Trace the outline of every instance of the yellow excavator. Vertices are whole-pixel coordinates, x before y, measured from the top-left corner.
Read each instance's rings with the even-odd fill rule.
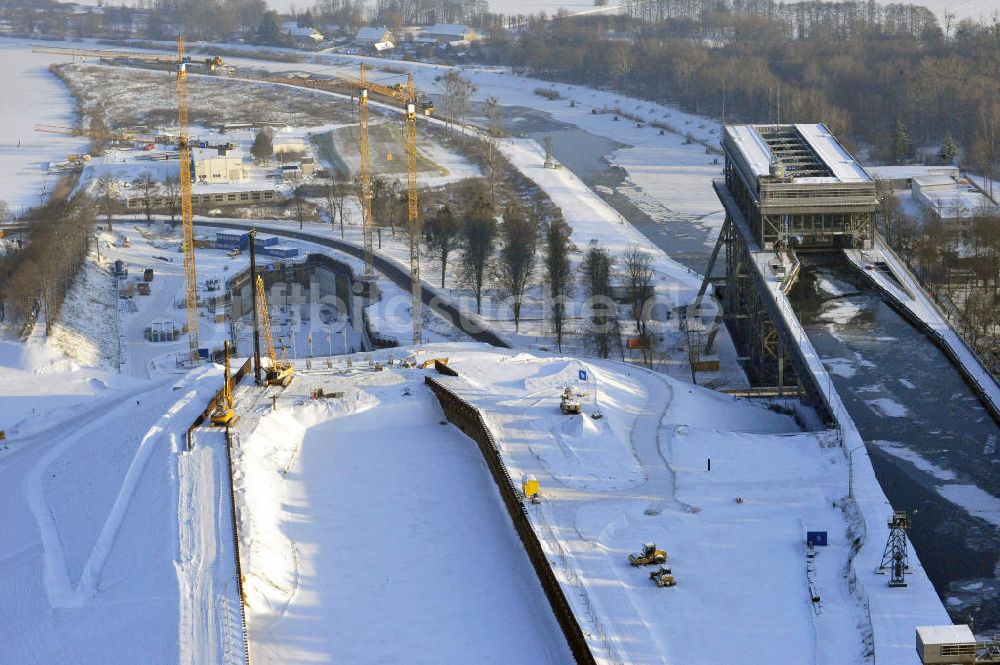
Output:
[[[227,426],[235,421],[230,362],[230,351],[229,342],[227,339],[224,343],[225,362],[224,385],[218,400],[216,407],[211,416],[212,424],[218,426]]]
[[[263,382],[265,386],[279,385],[286,388],[291,382],[294,374],[294,367],[291,362],[284,359],[285,349],[282,349],[282,358],[278,360],[272,335],[266,293],[262,277],[258,276],[256,281],[257,309],[256,315],[265,344],[266,354],[269,361],[269,366],[263,368]]]

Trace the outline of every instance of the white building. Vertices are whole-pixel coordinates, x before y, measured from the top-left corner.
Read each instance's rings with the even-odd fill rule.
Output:
[[[426,40],[433,40],[439,43],[468,42],[473,42],[479,39],[479,35],[472,29],[466,25],[456,24],[436,24],[425,29],[422,33],[421,37]]]
[[[242,152],[237,148],[230,148],[222,146],[216,148],[192,148],[192,171],[195,183],[224,184],[243,182],[246,178],[246,171],[243,165]]]
[[[377,51],[384,51],[394,48],[392,32],[386,26],[377,26],[375,27],[363,27],[359,29],[355,36],[354,40],[357,45],[372,48]]]
[[[966,179],[949,175],[926,175],[912,178],[911,194],[913,199],[925,209],[934,212],[941,220],[952,221],[968,220],[977,215],[997,211],[997,206],[978,189]]]
[[[301,27],[294,21],[286,21],[282,23],[282,29],[285,35],[297,43],[314,44],[318,44],[324,41],[324,35],[316,29],[312,27]]]

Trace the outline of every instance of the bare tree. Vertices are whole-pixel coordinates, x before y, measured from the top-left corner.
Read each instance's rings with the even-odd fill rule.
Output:
[[[293,203],[297,220],[299,223],[300,229],[302,229],[307,208],[307,202],[304,189],[301,185],[295,188],[293,195]]]
[[[331,178],[326,184],[323,191],[324,199],[331,225],[334,225],[339,217],[341,237],[344,238],[344,201],[348,193],[346,185]]]
[[[181,199],[180,181],[178,177],[168,175],[164,182],[163,190],[172,225],[176,222],[176,216],[180,213]]]
[[[465,132],[465,122],[468,110],[469,98],[478,89],[471,81],[465,78],[456,70],[449,70],[443,78],[445,102],[445,120],[450,129],[455,121],[461,121],[463,136]]]
[[[562,342],[564,331],[565,309],[565,301],[571,294],[573,282],[569,254],[572,244],[570,240],[571,229],[559,215],[550,222],[546,231],[546,275],[549,286],[549,294],[551,302],[551,310],[554,330],[556,337],[557,348],[562,352]]]
[[[151,222],[155,198],[159,189],[159,184],[154,180],[149,172],[144,172],[140,175],[136,184],[141,194],[141,201],[147,222]]]
[[[878,202],[877,215],[877,227],[885,237],[886,241],[891,245],[895,243],[894,232],[896,223],[900,215],[900,204],[889,180],[876,179],[876,194]]]
[[[490,193],[490,199],[493,205],[496,205],[496,200],[499,162],[500,164],[499,140],[502,131],[498,123],[499,109],[498,99],[491,97],[486,101],[486,111],[488,122],[486,145],[486,163],[489,181]]]
[[[96,180],[97,197],[102,213],[104,214],[107,225],[108,231],[113,231],[112,225],[112,221],[115,205],[118,195],[118,187],[117,182],[110,176],[106,175]]]
[[[0,223],[6,222],[11,216],[10,210],[9,206],[6,201],[0,199]]]
[[[651,300],[654,292],[653,281],[652,256],[637,244],[633,243],[627,247],[623,260],[625,276],[629,290],[629,300],[632,313],[636,326],[636,332],[642,336],[646,335],[650,314]]]
[[[504,209],[503,222],[500,228],[501,244],[496,270],[501,290],[505,296],[511,298],[516,332],[518,332],[523,297],[533,272],[538,233],[538,224],[533,218],[529,218],[524,209],[517,201],[513,201]]]
[[[445,205],[437,210],[435,215],[428,217],[424,224],[425,243],[431,256],[437,260],[441,267],[441,287],[444,288],[448,260],[449,256],[459,245],[461,225],[449,206]]]
[[[493,216],[493,210],[481,181],[471,181],[466,190],[464,210],[466,219],[463,228],[464,250],[462,256],[461,268],[463,283],[473,290],[476,301],[477,313],[481,313],[482,294],[487,270],[493,255],[493,244],[497,231],[496,221]]]
[[[613,261],[605,249],[597,244],[592,244],[588,249],[581,265],[586,292],[590,300],[589,304],[591,312],[591,334],[594,340],[598,355],[603,358],[608,358],[610,351],[611,337],[614,321],[614,303],[611,298],[610,290]]]

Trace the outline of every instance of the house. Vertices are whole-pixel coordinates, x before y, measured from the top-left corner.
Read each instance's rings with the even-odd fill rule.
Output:
[[[937,215],[941,220],[963,222],[967,223],[972,217],[985,213],[995,213],[998,207],[969,181],[964,178],[947,175],[927,175],[912,178],[911,194],[914,201]]]
[[[436,24],[423,30],[421,37],[425,40],[433,40],[438,43],[443,43],[450,44],[454,42],[473,42],[479,40],[479,35],[472,29],[467,26],[459,24]]]
[[[296,44],[309,45],[315,45],[324,41],[324,35],[312,27],[300,27],[296,21],[284,21],[282,24],[282,32]]]
[[[246,179],[246,173],[241,152],[238,147],[220,146],[216,148],[192,148],[191,152],[193,180],[199,183],[222,184],[241,182]]]
[[[394,48],[392,32],[386,26],[379,26],[375,27],[363,27],[359,29],[354,38],[355,43],[359,46],[381,52]]]

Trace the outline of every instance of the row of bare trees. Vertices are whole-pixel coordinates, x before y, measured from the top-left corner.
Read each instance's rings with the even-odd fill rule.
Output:
[[[0,258],[0,309],[4,314],[4,324],[18,329],[28,320],[37,306],[44,317],[48,328],[59,316],[65,297],[85,260],[95,223],[94,205],[85,194],[79,194],[68,200],[57,198],[31,211],[24,219],[28,224],[30,231],[28,241]]]

